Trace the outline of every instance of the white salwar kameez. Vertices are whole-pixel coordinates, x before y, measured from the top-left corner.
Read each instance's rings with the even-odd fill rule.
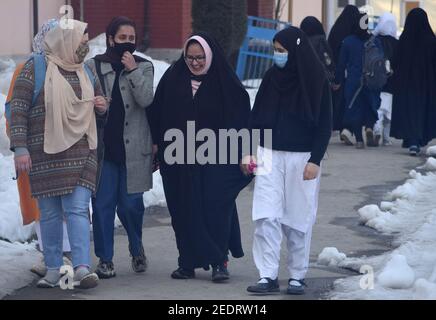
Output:
[[[268,168],[256,176],[254,193],[253,210],[253,219],[255,223],[255,228],[253,250],[254,261],[259,271],[261,278],[267,277],[275,280],[278,276],[280,257],[280,251],[283,235],[285,236],[289,255],[287,263],[290,278],[299,279],[304,279],[308,269],[312,228],[316,219],[321,172],[316,179],[305,181],[303,177],[305,168],[311,155],[303,152],[289,152],[270,150],[259,147],[257,156],[258,162],[262,168]]]

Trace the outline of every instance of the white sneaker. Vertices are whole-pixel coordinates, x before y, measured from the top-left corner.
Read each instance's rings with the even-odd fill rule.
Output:
[[[351,146],[355,144],[351,141],[353,140],[352,133],[347,129],[343,129],[341,132],[340,136],[342,141],[347,145]]]

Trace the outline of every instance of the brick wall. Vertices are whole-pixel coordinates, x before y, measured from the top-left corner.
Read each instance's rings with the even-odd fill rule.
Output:
[[[247,0],[248,8],[248,15],[266,18],[273,18],[274,5],[275,1],[276,0]]]
[[[143,44],[145,24],[146,1],[142,0],[94,0],[90,1],[84,1],[84,21],[87,22],[91,38],[105,32],[106,27],[113,17],[120,16],[126,16],[135,21],[137,28],[137,36],[139,45]],[[71,2],[74,9],[74,13],[75,19],[80,19],[80,0],[74,0]]]
[[[148,0],[148,13],[150,46],[154,48],[181,48],[185,39],[188,37],[192,30],[191,4],[191,0],[164,1],[160,0]]]

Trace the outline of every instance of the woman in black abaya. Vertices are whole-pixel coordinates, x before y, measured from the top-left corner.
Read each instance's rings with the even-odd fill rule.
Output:
[[[403,140],[403,147],[409,148],[409,154],[415,156],[420,152],[420,148],[426,145],[431,139],[436,138],[436,38],[431,28],[426,11],[417,7],[408,14],[403,32],[400,38],[398,48],[392,62],[395,72],[393,76],[393,98],[392,117],[391,136]]]
[[[329,44],[333,54],[333,61],[336,66],[339,62],[339,60],[342,44],[344,39],[353,33],[355,23],[360,17],[358,8],[353,5],[347,5],[342,12],[331,29],[328,39]],[[339,89],[333,92],[332,98],[333,100],[333,130],[337,130],[341,131],[343,128],[343,119],[345,107],[343,84]]]
[[[217,138],[219,129],[234,129],[239,130],[247,127],[250,111],[250,106],[248,94],[225,59],[221,49],[214,40],[205,34],[196,34],[187,41],[183,56],[165,73],[158,86],[154,102],[148,113],[154,144],[158,145],[158,153],[165,194],[172,221],[179,253],[178,268],[170,275],[175,279],[187,279],[195,277],[195,268],[209,269],[212,265],[212,280],[217,282],[228,279],[227,263],[229,250],[235,259],[243,256],[237,210],[235,200],[240,191],[250,182],[250,178],[245,176],[239,168],[240,153],[235,164],[201,164],[196,157],[193,162],[187,162],[189,149],[187,145],[192,142],[198,151],[200,145],[187,136],[187,121],[195,121],[195,134],[202,129],[211,129]],[[177,129],[184,133],[184,162],[172,164],[165,151],[172,143],[164,139],[165,132],[171,129]]]

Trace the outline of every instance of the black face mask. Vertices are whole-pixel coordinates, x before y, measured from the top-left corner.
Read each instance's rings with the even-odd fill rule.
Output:
[[[123,55],[126,51],[131,53],[132,55],[135,50],[136,50],[136,46],[134,43],[128,42],[124,43],[120,43],[114,42],[114,45],[112,49],[121,57],[123,56]]]

